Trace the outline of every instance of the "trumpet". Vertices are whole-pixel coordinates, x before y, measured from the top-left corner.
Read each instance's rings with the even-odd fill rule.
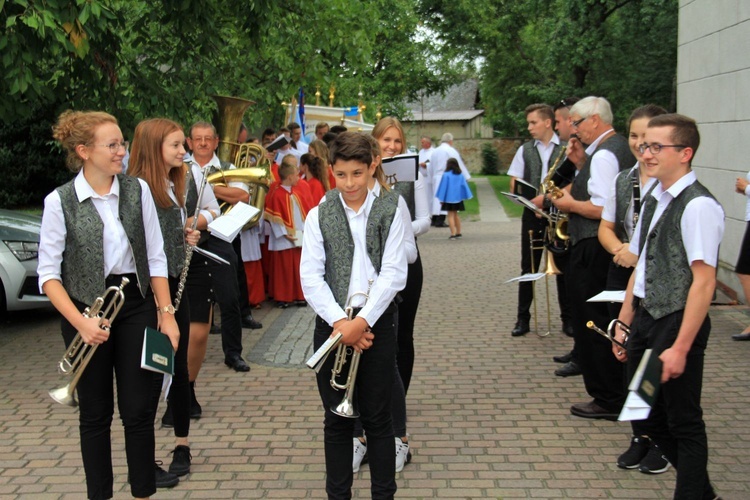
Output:
[[[592,321],[588,321],[586,325],[587,327],[606,338],[614,344],[621,348],[618,352],[618,354],[622,354],[626,350],[629,337],[631,331],[629,326],[618,319],[614,319],[609,324],[606,332],[600,328]],[[618,324],[622,330],[624,335],[622,342],[616,340],[616,327]]]
[[[71,381],[65,386],[49,391],[50,396],[59,403],[74,407],[78,406],[78,402],[74,392],[84,371],[94,354],[98,346],[85,344],[79,331],[58,363],[58,370],[61,374],[72,377]],[[102,296],[98,297],[91,306],[86,308],[83,312],[83,316],[87,318],[98,317],[101,328],[107,331],[124,303],[125,297],[123,289],[129,283],[128,279],[123,277],[120,285],[107,288]],[[101,326],[104,320],[108,321],[109,325]]]
[[[354,404],[353,395],[361,353],[352,347],[348,347],[341,343],[339,343],[332,370],[332,374],[330,382],[332,387],[337,390],[345,390],[344,396],[340,404],[330,410],[335,414],[347,418],[358,418],[359,414]],[[345,308],[345,312],[349,321],[353,319],[353,308],[351,304],[354,297],[360,295],[364,297],[365,301],[368,299],[373,280],[369,280],[367,292],[355,292],[348,299]],[[344,384],[336,381],[342,372],[349,356],[349,371]]]

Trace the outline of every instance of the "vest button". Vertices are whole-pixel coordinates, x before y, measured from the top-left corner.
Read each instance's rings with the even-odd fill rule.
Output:
[[[649,284],[653,283],[653,279],[650,278],[645,281]]]
[[[652,261],[654,260],[654,256],[652,255],[647,255],[647,260]]]

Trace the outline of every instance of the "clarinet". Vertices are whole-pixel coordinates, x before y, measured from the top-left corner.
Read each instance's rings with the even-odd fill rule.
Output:
[[[633,185],[633,230],[635,230],[639,217],[639,213],[641,208],[640,191],[640,167],[634,171],[634,174],[632,179]]]
[[[194,249],[193,245],[187,244],[183,266],[180,276],[177,292],[175,298],[174,308],[176,312],[179,308],[181,300],[184,290]],[[196,229],[201,207],[201,201],[207,180],[207,175],[204,173],[199,191],[192,223],[191,226],[192,231]],[[191,166],[189,166],[188,173],[192,176]]]

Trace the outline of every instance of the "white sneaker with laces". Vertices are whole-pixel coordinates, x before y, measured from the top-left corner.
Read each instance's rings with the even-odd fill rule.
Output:
[[[358,438],[353,438],[353,465],[352,463],[353,472],[356,473],[360,470],[360,467],[367,452],[367,448],[366,444],[361,442]]]
[[[409,446],[408,442],[404,442],[399,438],[395,436],[396,458],[396,472],[401,472],[406,464],[411,461],[411,454],[409,451]]]

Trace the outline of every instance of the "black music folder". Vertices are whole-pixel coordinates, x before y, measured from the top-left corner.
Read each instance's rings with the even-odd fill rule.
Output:
[[[277,150],[285,146],[291,142],[285,135],[281,134],[265,148],[267,152],[272,152]]]
[[[514,192],[512,193],[527,199],[530,200],[537,196],[538,188],[519,178],[516,178],[515,181]]]

